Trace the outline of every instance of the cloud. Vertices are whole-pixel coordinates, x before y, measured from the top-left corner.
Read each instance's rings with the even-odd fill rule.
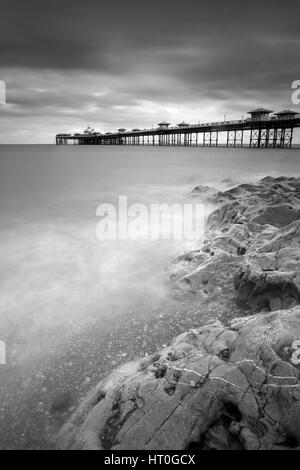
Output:
[[[52,132],[82,128],[87,122],[106,131],[120,125],[146,127],[162,118],[176,119],[180,111],[185,120],[219,119],[225,110],[238,117],[250,107],[262,104],[274,107],[290,107],[291,83],[298,78],[298,59],[300,51],[300,33],[296,18],[300,9],[298,3],[291,1],[288,8],[270,1],[242,4],[236,1],[205,3],[194,0],[181,1],[172,0],[146,2],[113,0],[109,2],[68,0],[63,2],[38,0],[2,0],[0,24],[0,78],[7,82],[8,106],[0,108],[0,141],[9,140],[9,125],[13,131],[32,128],[31,138],[41,141]]]

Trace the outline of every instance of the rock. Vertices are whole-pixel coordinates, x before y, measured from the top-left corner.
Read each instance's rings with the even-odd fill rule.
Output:
[[[119,450],[142,449],[150,450],[221,449],[277,449],[300,448],[300,393],[299,370],[293,363],[292,356],[287,355],[282,359],[281,354],[283,349],[300,350],[300,308],[255,315],[234,321],[227,327],[217,320],[205,326],[185,333],[176,338],[172,344],[151,357],[124,365],[100,383],[61,430],[57,438],[57,447],[61,449],[102,449]]]
[[[300,292],[294,280],[295,278],[295,273],[281,272],[277,270],[267,272],[263,271],[254,265],[248,264],[241,267],[235,277],[235,286],[237,293],[236,300],[239,304],[258,309],[267,308],[270,310],[276,310],[293,306],[300,301]]]
[[[52,414],[57,413],[61,413],[66,411],[71,407],[72,403],[72,395],[68,392],[60,392],[54,399],[51,405],[50,411]]]
[[[218,190],[212,187],[207,186],[199,185],[192,190],[192,195],[196,195],[202,199],[204,201],[208,201],[214,198],[218,192]]]
[[[300,210],[298,207],[296,208],[289,204],[278,204],[280,205],[266,207],[264,211],[252,220],[255,223],[262,225],[268,224],[272,225],[276,227],[283,227],[300,218]]]
[[[198,296],[200,305],[204,306],[208,303],[220,312],[227,310],[239,312],[263,310],[267,311],[288,308],[299,303],[300,299],[300,179],[292,178],[276,178],[268,177],[255,184],[244,184],[226,191],[217,193],[214,197],[215,202],[222,205],[209,216],[204,239],[198,247],[177,259],[171,270],[171,279],[175,290],[178,294]]]

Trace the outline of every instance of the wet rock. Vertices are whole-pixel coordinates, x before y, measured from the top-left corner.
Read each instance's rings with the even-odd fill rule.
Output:
[[[300,298],[300,292],[296,283],[294,282],[296,274],[278,271],[264,272],[254,265],[248,264],[241,267],[235,276],[235,287],[237,294],[236,299],[238,303],[256,309],[268,308],[271,310],[278,310],[284,308],[289,308],[299,302]]]
[[[199,185],[193,189],[192,194],[193,195],[195,195],[200,198],[204,201],[208,201],[215,197],[218,192],[218,190],[212,187],[200,185]]]
[[[283,227],[300,218],[300,209],[290,204],[281,204],[274,206],[269,206],[265,207],[263,213],[259,214],[257,217],[253,218],[253,222],[262,225],[268,224],[272,225],[276,227]]]
[[[283,348],[298,353],[300,342],[300,308],[264,314],[259,314],[234,321],[227,327],[218,321],[211,322],[205,326],[182,334],[174,340],[172,344],[159,352],[159,361],[140,367],[141,361],[125,364],[100,383],[62,429],[57,439],[57,447],[63,449],[108,449],[113,450],[144,449],[148,450],[221,449],[285,449],[300,447],[300,392],[299,369],[290,361],[291,355],[282,357]],[[176,360],[169,361],[170,351]],[[153,369],[164,373],[153,374]]]
[[[239,246],[237,250],[237,254],[241,256],[245,255],[247,251],[247,248],[244,246]]]
[[[215,202],[223,204],[209,216],[204,239],[195,250],[190,252],[188,257],[177,259],[171,270],[174,275],[173,286],[176,291],[183,295],[193,294],[199,297],[200,305],[213,304],[221,312],[229,309],[236,310],[268,311],[291,307],[300,302],[300,179],[292,178],[276,178],[268,177],[255,184],[244,184],[215,195]],[[214,252],[214,256],[207,255]]]

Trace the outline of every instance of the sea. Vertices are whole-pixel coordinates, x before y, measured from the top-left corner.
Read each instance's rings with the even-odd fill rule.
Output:
[[[61,425],[95,383],[115,366],[114,355],[122,357],[123,346],[121,332],[128,318],[134,318],[142,325],[152,314],[173,304],[172,296],[165,282],[167,268],[179,254],[189,248],[189,241],[182,239],[148,239],[141,237],[134,240],[101,239],[97,236],[98,206],[105,204],[117,207],[120,196],[126,196],[129,204],[181,204],[191,201],[191,192],[195,186],[202,185],[223,189],[242,183],[255,182],[266,176],[300,176],[300,148],[286,149],[207,148],[25,145],[3,145],[0,149],[0,342],[6,353],[5,364],[0,364],[0,449],[42,449],[53,448],[55,440],[54,436]],[[145,354],[144,344],[135,337],[134,352],[136,356]],[[113,353],[106,353],[109,344]],[[124,353],[122,361],[129,355]]]

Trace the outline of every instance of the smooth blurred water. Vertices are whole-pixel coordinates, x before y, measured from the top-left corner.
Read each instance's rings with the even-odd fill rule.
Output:
[[[2,382],[8,378],[10,367],[30,368],[50,353],[62,350],[66,341],[101,323],[103,318],[117,316],[120,312],[145,309],[145,315],[169,294],[163,284],[164,270],[175,256],[186,248],[185,241],[99,241],[96,236],[96,208],[101,203],[117,203],[118,195],[128,195],[129,202],[158,203],[181,203],[189,199],[191,190],[198,184],[212,185],[221,188],[248,181],[255,181],[267,175],[300,176],[300,149],[288,150],[263,150],[212,148],[170,148],[99,146],[92,147],[70,146],[0,146],[0,338],[6,340],[8,363],[4,377],[0,375]]]

